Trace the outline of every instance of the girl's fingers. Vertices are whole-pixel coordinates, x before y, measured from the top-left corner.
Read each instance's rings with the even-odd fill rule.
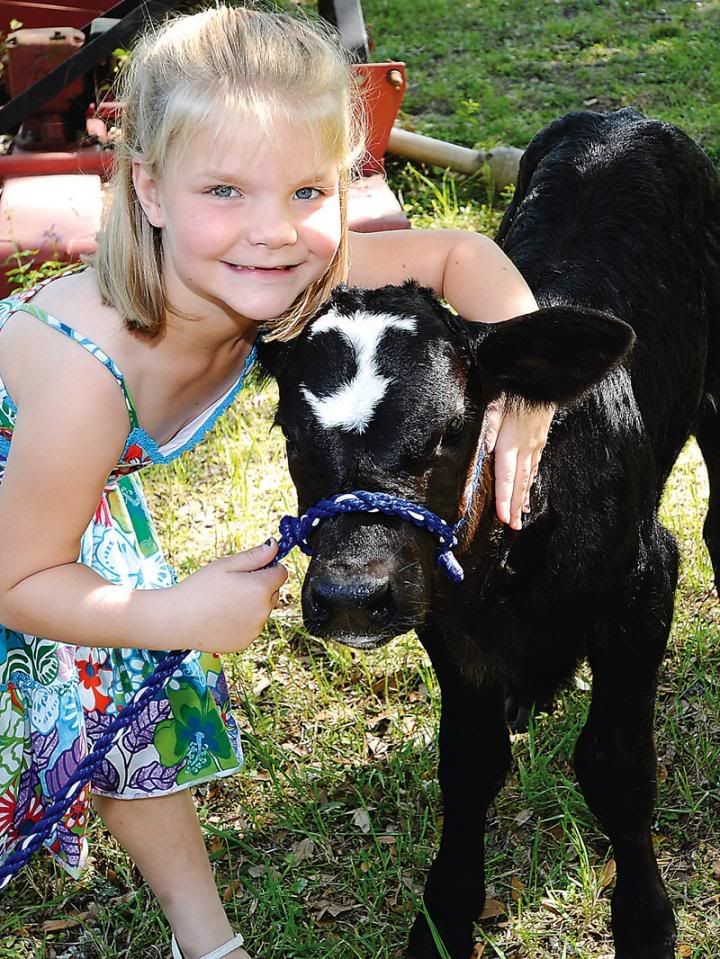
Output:
[[[522,529],[522,515],[523,509],[528,499],[532,469],[532,460],[530,455],[517,460],[512,496],[510,525],[512,529],[518,530]]]
[[[274,557],[278,551],[278,542],[272,537],[261,545],[224,558],[218,561],[224,565],[229,572],[249,572],[263,569]]]
[[[532,457],[532,462],[531,471],[527,488],[525,502],[523,509],[524,512],[530,512],[530,493],[537,476],[542,450],[537,450]]]
[[[276,566],[258,571],[258,574],[268,578],[270,587],[274,587],[273,593],[278,592],[280,587],[284,584],[288,577],[287,569],[281,564],[277,564]]]
[[[501,522],[512,525],[511,520],[512,503],[514,494],[518,451],[514,447],[501,451],[496,451],[495,466],[495,494],[497,515]]]

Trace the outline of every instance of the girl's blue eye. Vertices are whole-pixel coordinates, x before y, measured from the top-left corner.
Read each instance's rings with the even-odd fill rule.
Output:
[[[316,188],[306,187],[298,189],[295,193],[296,198],[300,200],[308,200],[315,199],[319,192]]]
[[[227,185],[219,185],[214,187],[209,191],[214,196],[221,198],[228,198],[232,196],[236,189]]]

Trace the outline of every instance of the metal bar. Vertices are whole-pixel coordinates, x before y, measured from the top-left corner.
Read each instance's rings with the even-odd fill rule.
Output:
[[[369,44],[362,9],[361,0],[318,0],[318,11],[320,16],[336,26],[339,32],[342,44],[352,55],[357,62],[367,63],[369,59]]]
[[[15,152],[5,155],[0,155],[0,181],[15,177],[21,177],[83,173],[84,174],[97,174],[108,178],[112,170],[114,159],[114,151],[108,149],[96,150],[89,148],[72,152]]]
[[[0,133],[5,133],[17,126],[24,118],[56,95],[61,90],[94,67],[119,46],[135,34],[146,21],[178,6],[180,0],[151,0],[141,3],[136,0],[124,0],[108,13],[108,17],[120,8],[129,10],[116,24],[103,33],[96,36],[51,72],[0,108]]]

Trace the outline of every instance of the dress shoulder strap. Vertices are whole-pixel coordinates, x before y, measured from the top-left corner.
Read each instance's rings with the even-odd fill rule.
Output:
[[[8,319],[15,312],[23,312],[29,314],[55,330],[71,339],[93,356],[109,370],[120,386],[124,397],[132,430],[138,426],[138,419],[134,404],[123,375],[112,359],[96,344],[90,339],[59,320],[40,307],[30,302],[30,298],[40,287],[36,287],[30,291],[22,291],[0,301],[0,332]]]

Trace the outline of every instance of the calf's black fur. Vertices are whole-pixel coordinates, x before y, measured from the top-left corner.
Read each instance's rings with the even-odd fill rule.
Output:
[[[428,535],[397,519],[355,514],[328,520],[313,536],[314,553],[302,592],[305,621],[312,632],[369,650],[414,627],[433,662],[442,692],[439,772],[445,811],[440,847],[425,886],[424,901],[452,959],[470,959],[473,925],[484,903],[483,845],[486,811],[511,765],[505,702],[547,704],[585,656],[593,673],[592,704],[575,752],[575,767],[584,797],[610,837],[618,870],[611,906],[617,959],[672,959],[676,937],[672,909],[657,868],[650,835],[656,784],[653,717],[656,677],[670,629],[678,564],[675,541],[657,520],[657,504],[672,465],[690,433],[695,433],[708,466],[712,494],[704,532],[717,578],[720,574],[720,422],[718,418],[719,194],[716,176],[704,153],[677,129],[626,110],[613,114],[573,113],[549,126],[530,144],[522,163],[517,191],[497,239],[527,279],[541,307],[540,313],[495,325],[465,324],[418,287],[339,291],[326,311],[361,324],[369,313],[416,319],[415,329],[386,327],[375,360],[386,393],[363,428],[324,426],[309,405],[308,393],[324,398],[356,376],[361,360],[345,330],[316,330],[317,319],[293,342],[263,346],[261,360],[280,383],[278,419],[288,438],[288,457],[301,511],[324,496],[355,489],[384,490],[423,503],[452,523],[467,507],[471,519],[457,552],[466,574],[462,585],[451,584],[434,565],[434,543]],[[560,402],[523,529],[514,534],[495,519],[490,458],[471,503],[464,503],[488,403],[503,392],[531,403]],[[439,954],[422,913],[411,928],[408,957],[436,959]]]

